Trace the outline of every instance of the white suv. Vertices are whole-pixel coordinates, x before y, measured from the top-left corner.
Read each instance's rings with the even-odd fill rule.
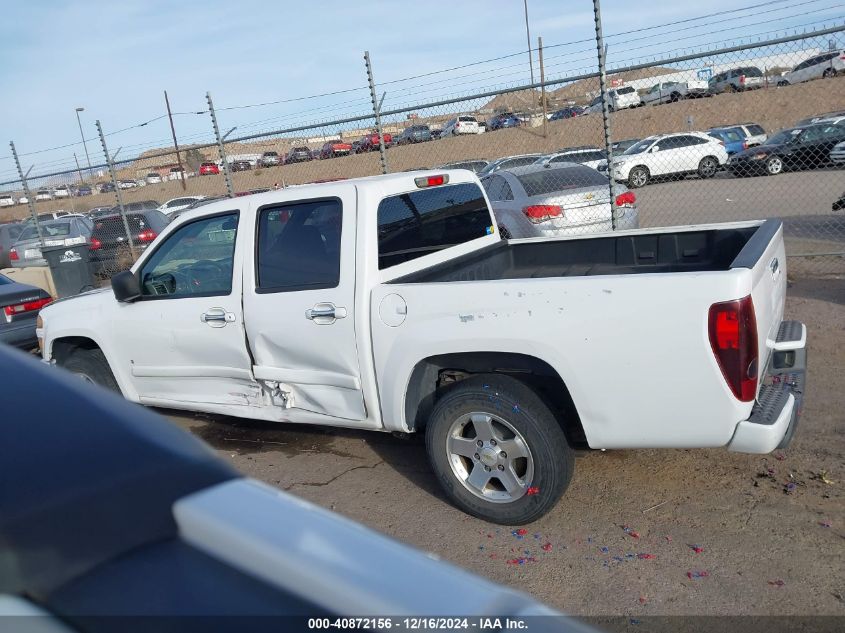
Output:
[[[673,176],[697,173],[702,179],[714,176],[727,162],[727,153],[721,141],[701,132],[687,132],[674,134],[651,136],[640,141],[621,154],[613,159],[613,176],[615,180],[627,182],[630,188],[642,187],[655,177]]]
[[[631,86],[618,87],[608,91],[608,105],[610,111],[616,111],[628,108],[634,108],[644,105],[639,93]],[[601,95],[595,97],[586,109],[584,114],[601,112],[602,108]]]
[[[446,123],[442,129],[440,137],[443,138],[449,136],[465,134],[479,134],[479,125],[475,117],[466,115],[462,115],[452,119]]]

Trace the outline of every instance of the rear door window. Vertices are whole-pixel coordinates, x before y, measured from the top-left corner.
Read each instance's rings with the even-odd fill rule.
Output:
[[[750,133],[754,135],[761,135],[765,134],[765,131],[761,126],[757,125],[751,125],[747,126],[747,128]]]
[[[491,215],[481,190],[476,184],[464,183],[424,189],[382,199],[377,212],[379,269],[383,269],[430,254],[449,247],[465,243],[492,233]]]

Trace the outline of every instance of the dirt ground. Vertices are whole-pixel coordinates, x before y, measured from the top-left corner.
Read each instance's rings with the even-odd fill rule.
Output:
[[[488,578],[528,592],[552,606],[577,615],[638,617],[653,615],[845,615],[845,494],[845,400],[842,377],[845,355],[845,279],[796,280],[789,289],[786,317],[805,321],[809,330],[809,377],[803,417],[793,445],[771,455],[742,455],[720,450],[653,450],[590,452],[578,459],[573,483],[557,507],[519,538],[507,527],[494,526],[462,514],[445,501],[429,469],[421,441],[374,433],[256,423],[167,412],[171,419],[208,442],[244,473],[339,513]],[[532,559],[520,565],[507,562],[520,557]]]

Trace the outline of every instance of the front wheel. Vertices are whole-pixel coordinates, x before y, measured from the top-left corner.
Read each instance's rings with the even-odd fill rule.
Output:
[[[643,166],[636,166],[629,172],[628,183],[629,188],[637,188],[645,186],[649,180],[649,174],[648,169]]]
[[[84,381],[90,384],[97,384],[115,392],[121,393],[107,360],[100,349],[77,349],[73,351],[58,364],[65,369],[76,375]]]
[[[823,73],[823,77],[826,78],[830,78],[834,77],[838,74],[837,73],[836,69],[832,68],[827,68]]]
[[[716,158],[708,156],[701,159],[697,170],[700,178],[704,179],[713,177],[718,170],[719,164]]]
[[[782,159],[776,156],[773,156],[766,160],[765,167],[767,175],[778,175],[783,171],[784,167]]]
[[[500,375],[470,377],[449,388],[437,403],[429,419],[426,431],[426,446],[431,465],[439,482],[449,499],[463,511],[490,522],[511,525],[521,525],[537,520],[551,510],[569,485],[574,471],[574,455],[558,422],[548,407],[532,389],[511,377]]]

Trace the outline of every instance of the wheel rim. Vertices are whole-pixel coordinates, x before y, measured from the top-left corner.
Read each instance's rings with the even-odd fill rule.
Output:
[[[633,177],[633,181],[635,185],[639,187],[644,185],[647,179],[645,172],[641,169],[639,169],[634,171]]]
[[[494,414],[483,412],[472,412],[456,419],[451,425],[447,436],[445,449],[453,474],[463,486],[475,496],[486,501],[497,503],[510,503],[524,496],[527,492],[534,475],[533,457],[525,439],[509,422]]]
[[[74,373],[78,378],[87,383],[92,384],[96,384],[96,382],[88,375],[82,372],[74,372]]]
[[[782,161],[778,158],[771,158],[767,165],[768,172],[772,174],[779,174],[782,170]]]
[[[701,167],[701,171],[703,175],[709,176],[715,173],[716,169],[716,165],[712,159],[705,159],[702,163]]]

